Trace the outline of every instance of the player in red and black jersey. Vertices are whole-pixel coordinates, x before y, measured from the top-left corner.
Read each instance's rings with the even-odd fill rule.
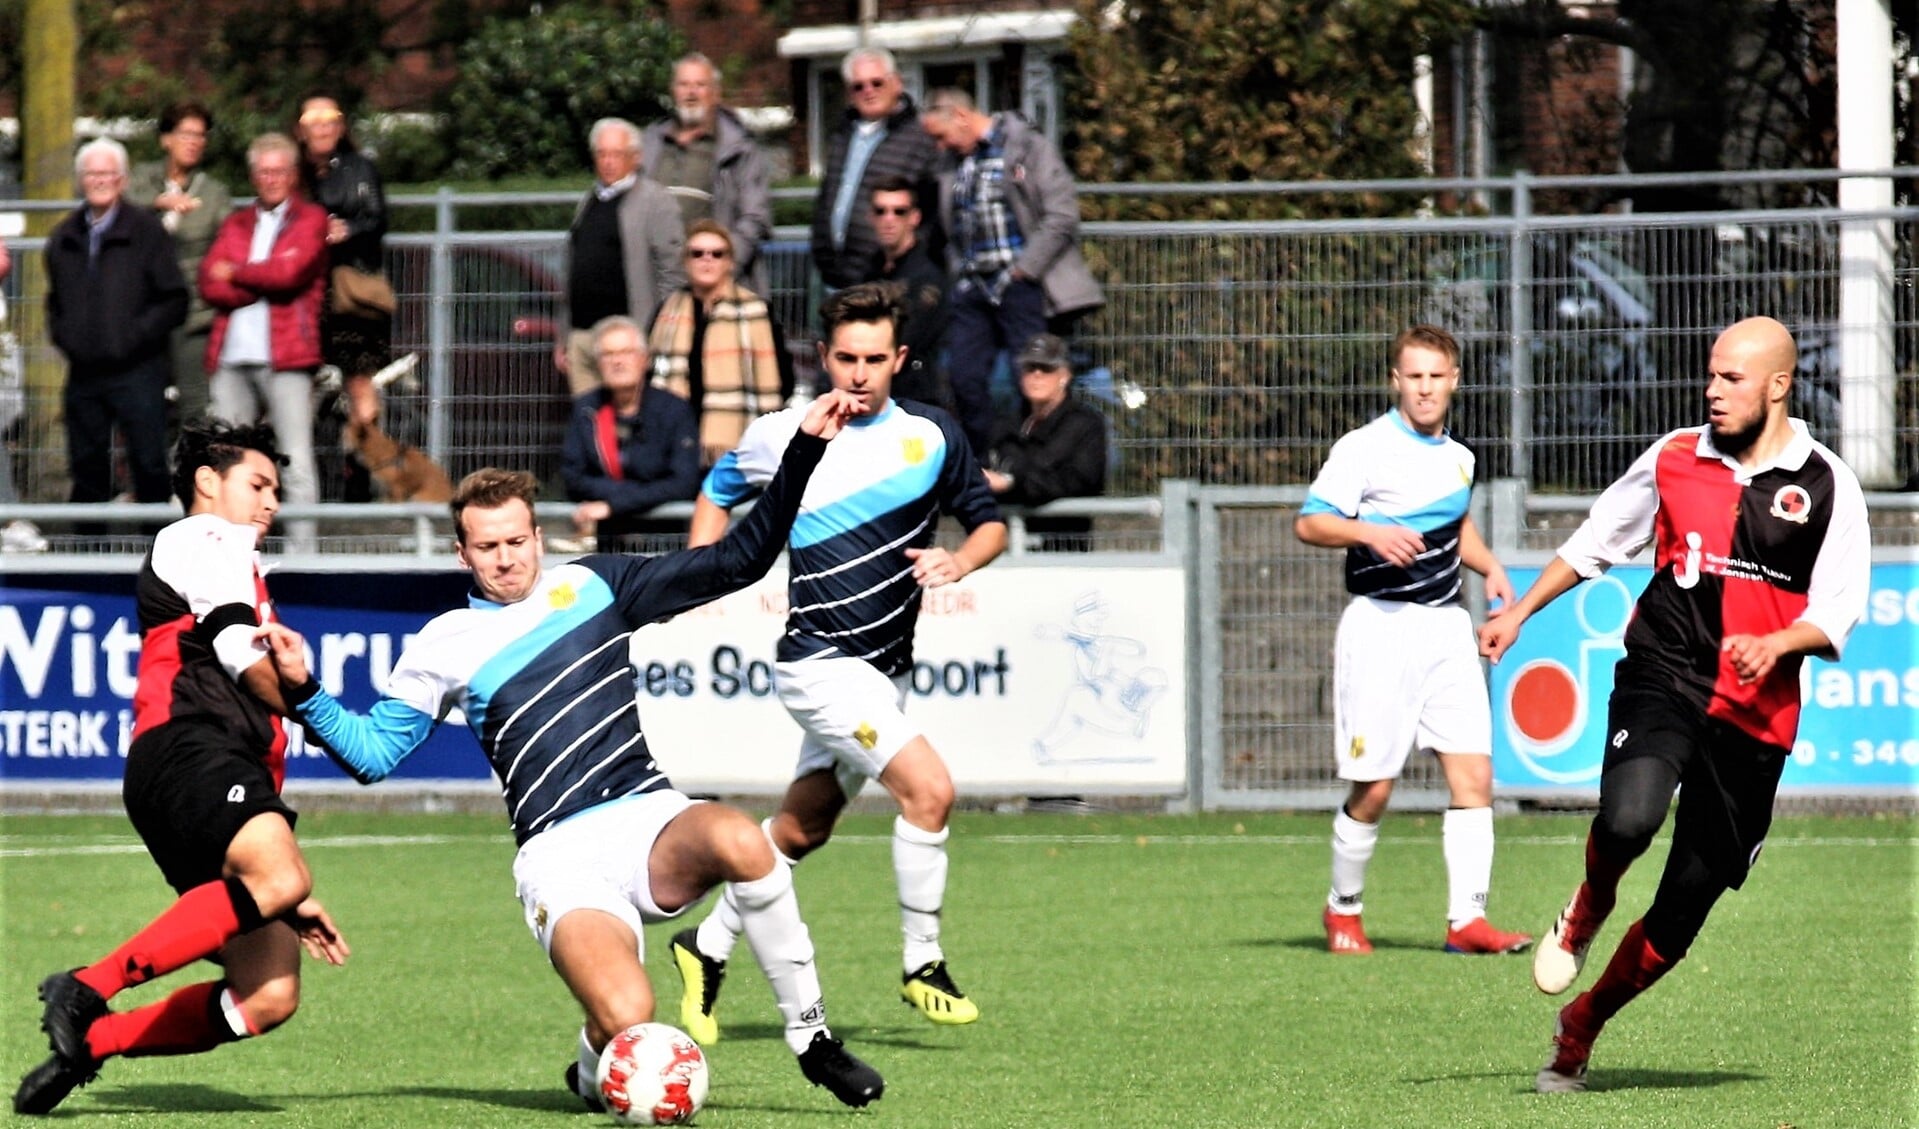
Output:
[[[333,964],[344,962],[349,948],[311,891],[311,876],[293,835],[296,814],[280,798],[285,740],[278,678],[259,629],[273,617],[256,550],[277,512],[280,464],[271,429],[201,421],[184,426],[176,454],[173,486],[188,515],[158,533],[137,581],[137,606],[143,640],[123,795],[130,818],[178,899],[164,913],[96,963],[49,977],[41,985],[43,1023],[55,1054],[25,1077],[14,1097],[15,1112],[45,1114],[92,1076],[109,1056],[186,1055],[269,1030],[290,1018],[298,1004],[301,948]],[[174,971],[203,958],[217,958],[224,977],[181,988],[164,999],[126,1013],[110,1013],[106,1001],[122,990]]]
[[[1710,423],[1667,434],[1607,489],[1527,594],[1479,629],[1481,652],[1497,662],[1529,616],[1567,590],[1654,544],[1656,573],[1634,609],[1611,697],[1598,812],[1585,845],[1585,878],[1535,955],[1534,979],[1541,991],[1558,995],[1575,981],[1594,936],[1615,905],[1619,879],[1650,844],[1681,784],[1672,845],[1653,903],[1628,930],[1599,980],[1558,1013],[1552,1057],[1535,1078],[1539,1091],[1583,1090],[1593,1041],[1610,1018],[1683,958],[1720,895],[1742,884],[1765,839],[1778,782],[1799,722],[1799,669],[1808,653],[1835,659],[1864,612],[1870,583],[1870,545],[1864,496],[1850,469],[1787,414],[1797,348],[1783,324],[1754,317],[1727,328],[1713,346],[1706,395]]]

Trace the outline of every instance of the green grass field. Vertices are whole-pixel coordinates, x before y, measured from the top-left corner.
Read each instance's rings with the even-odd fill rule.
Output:
[[[1530,1092],[1558,1006],[1531,988],[1528,958],[1443,955],[1444,874],[1436,818],[1390,816],[1366,894],[1372,958],[1332,958],[1323,952],[1318,916],[1328,869],[1325,816],[967,816],[955,820],[945,942],[957,977],[984,1011],[974,1027],[937,1029],[897,1002],[898,931],[884,817],[849,817],[837,842],[797,871],[836,1031],[887,1076],[886,1098],[858,1113],[804,1083],[783,1044],[769,993],[742,945],[720,1006],[724,1040],[710,1051],[713,1087],[699,1126],[1135,1126],[1872,1127],[1919,1125],[1919,1028],[1915,1024],[1915,820],[1783,817],[1747,889],[1723,900],[1686,962],[1615,1021],[1598,1045],[1588,1094],[1540,1096]],[[118,1060],[56,1112],[70,1123],[151,1126],[523,1126],[604,1124],[559,1088],[560,1069],[572,1058],[578,1012],[522,923],[509,872],[513,849],[499,817],[315,813],[300,828],[321,895],[354,946],[346,968],[309,965],[304,1008],[288,1026],[266,1038],[190,1058]],[[163,907],[169,894],[122,818],[10,817],[0,822],[0,1047],[10,1081],[46,1054],[33,987],[45,973],[95,959]],[[1541,933],[1578,877],[1583,817],[1502,818],[1492,915],[1499,924]],[[1620,913],[1600,937],[1596,966],[1649,897],[1666,840],[1627,879]],[[678,989],[662,926],[649,931],[647,950],[665,1020],[674,1021]],[[205,974],[196,968],[121,996],[121,1009]]]

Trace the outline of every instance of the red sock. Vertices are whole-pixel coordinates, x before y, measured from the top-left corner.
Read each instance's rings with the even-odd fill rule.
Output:
[[[1635,921],[1628,929],[1604,971],[1591,989],[1573,1001],[1574,1021],[1578,1026],[1595,1034],[1628,1003],[1649,988],[1679,961],[1679,957],[1669,959],[1659,954],[1645,938],[1642,921]]]
[[[133,1057],[199,1053],[238,1038],[227,1021],[221,1005],[221,996],[227,986],[222,980],[188,985],[159,1001],[125,1013],[110,1014],[93,1023],[87,1034],[88,1053],[100,1060],[115,1054]]]
[[[1602,918],[1609,915],[1616,905],[1618,885],[1633,860],[1615,862],[1602,856],[1597,848],[1594,834],[1589,831],[1585,847],[1585,853],[1587,912]]]
[[[236,906],[236,897],[248,896],[238,882],[215,881],[187,890],[174,904],[108,956],[75,974],[77,979],[109,999],[122,990],[166,974],[218,951],[226,942],[241,932],[241,913],[249,911],[257,926],[258,912],[249,896],[244,907]]]

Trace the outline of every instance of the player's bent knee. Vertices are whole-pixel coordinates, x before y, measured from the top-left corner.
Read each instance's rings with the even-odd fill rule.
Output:
[[[298,1009],[300,1001],[300,984],[296,977],[278,977],[256,988],[238,1003],[253,1034],[263,1034],[287,1022]]]
[[[728,819],[715,826],[711,832],[710,845],[719,863],[722,876],[727,881],[750,881],[763,876],[772,870],[776,862],[773,847],[759,826],[741,814],[738,818]]]

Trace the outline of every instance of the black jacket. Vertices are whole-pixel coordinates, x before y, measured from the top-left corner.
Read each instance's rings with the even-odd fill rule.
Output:
[[[343,148],[336,151],[329,161],[327,174],[323,177],[315,175],[310,165],[302,164],[310,198],[322,206],[330,216],[345,220],[349,235],[344,241],[329,248],[331,266],[347,265],[371,273],[380,273],[382,266],[382,242],[387,229],[387,216],[381,179],[372,161],[359,151]]]
[[[617,422],[614,435],[622,475],[617,479],[608,472],[597,438],[600,409],[609,402],[605,390],[597,389],[577,397],[563,447],[562,476],[569,501],[606,501],[613,512],[597,531],[601,537],[617,536],[645,527],[636,520],[661,503],[694,499],[701,481],[695,414],[685,400],[662,388],[644,388],[637,419]]]
[[[1006,504],[1036,506],[1064,497],[1096,496],[1104,492],[1106,472],[1107,428],[1103,417],[1092,406],[1070,399],[1023,435],[1021,421],[1001,421],[989,445],[989,467],[1014,477],[1014,485],[998,498]]]
[[[895,175],[914,183],[924,222],[918,238],[936,253],[944,243],[937,230],[938,202],[937,169],[940,149],[918,120],[919,111],[910,97],[902,94],[900,106],[887,120],[886,133],[863,170],[860,189],[854,198],[843,247],[835,250],[831,236],[831,215],[840,190],[846,159],[857,116],[849,109],[827,144],[811,225],[811,254],[823,280],[831,287],[841,288],[860,283],[879,246],[869,213],[873,186]]]
[[[947,293],[948,279],[945,271],[928,255],[923,245],[917,243],[889,270],[884,267],[883,254],[877,256],[868,277],[875,280],[899,283],[903,288],[902,299],[906,314],[901,330],[901,343],[909,348],[906,364],[894,379],[892,393],[899,397],[934,404],[951,411],[953,403],[940,360],[950,318]]]
[[[116,215],[102,236],[98,262],[89,271],[88,236],[85,205],[68,216],[50,235],[44,251],[49,287],[46,306],[50,337],[66,358],[73,376],[114,373],[167,353],[171,331],[185,321],[190,295],[179,269],[172,240],[153,212],[122,198]]]

